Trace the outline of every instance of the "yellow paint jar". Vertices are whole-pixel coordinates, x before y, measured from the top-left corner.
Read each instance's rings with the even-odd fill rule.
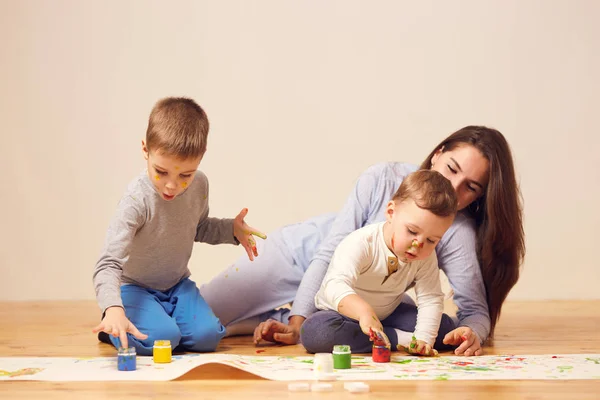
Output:
[[[172,351],[171,344],[170,340],[155,340],[153,347],[153,359],[154,363],[170,363],[172,360]]]

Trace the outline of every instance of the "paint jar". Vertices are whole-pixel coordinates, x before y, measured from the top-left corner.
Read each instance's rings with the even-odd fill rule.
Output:
[[[119,371],[136,371],[136,351],[134,347],[130,347],[128,348],[119,348],[118,353],[117,366]]]
[[[333,357],[331,353],[318,353],[314,355],[313,369],[316,379],[322,378],[326,374],[333,374]]]
[[[333,349],[333,367],[336,369],[351,369],[351,349],[349,345],[335,345]]]
[[[378,363],[385,363],[390,362],[391,355],[391,351],[390,347],[386,346],[375,346],[374,344],[372,351],[372,358],[373,362]]]
[[[155,340],[153,347],[153,359],[154,363],[170,363],[172,360],[172,349],[170,340]]]

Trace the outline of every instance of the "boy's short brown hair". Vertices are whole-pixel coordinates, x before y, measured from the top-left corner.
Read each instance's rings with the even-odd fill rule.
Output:
[[[448,179],[438,172],[433,170],[419,170],[408,175],[403,181],[392,199],[398,204],[408,199],[412,199],[419,208],[427,210],[440,217],[445,217],[454,215],[457,211],[458,202],[456,192]]]
[[[201,156],[206,152],[209,123],[207,116],[203,109],[192,99],[180,97],[170,97],[157,101],[150,114],[146,136],[146,146],[148,151],[157,150],[182,159],[196,158]]]

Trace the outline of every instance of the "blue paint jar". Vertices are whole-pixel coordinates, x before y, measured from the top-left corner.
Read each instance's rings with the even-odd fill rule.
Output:
[[[118,356],[117,365],[119,371],[136,371],[136,351],[134,347],[128,348],[119,348],[118,352]]]

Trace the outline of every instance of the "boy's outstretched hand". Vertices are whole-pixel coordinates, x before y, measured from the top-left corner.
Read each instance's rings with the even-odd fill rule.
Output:
[[[233,224],[233,232],[234,236],[246,251],[250,260],[253,261],[258,255],[255,241],[253,235],[266,240],[266,235],[246,224],[244,219],[248,212],[248,208],[244,208],[235,218]]]
[[[129,321],[125,315],[125,312],[123,308],[116,306],[107,308],[103,319],[100,324],[93,329],[93,333],[97,333],[101,331],[118,338],[119,336],[122,348],[128,348],[127,332],[131,334],[138,339],[142,340],[147,339],[147,335],[143,334]]]

